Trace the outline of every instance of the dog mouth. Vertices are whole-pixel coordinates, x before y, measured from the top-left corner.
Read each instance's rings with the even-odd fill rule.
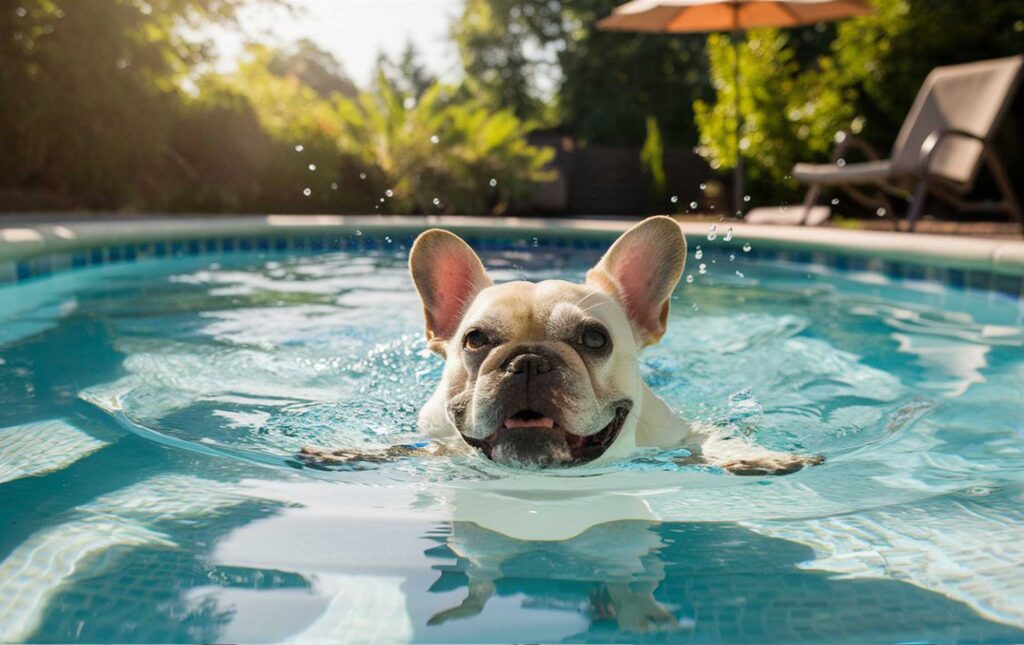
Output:
[[[477,439],[463,435],[466,442],[492,460],[501,463],[512,463],[529,466],[549,467],[581,465],[600,457],[618,437],[632,406],[630,401],[624,401],[616,405],[613,419],[597,433],[586,435],[576,434],[562,427],[552,418],[532,409],[521,410],[507,418],[498,429],[485,439]]]

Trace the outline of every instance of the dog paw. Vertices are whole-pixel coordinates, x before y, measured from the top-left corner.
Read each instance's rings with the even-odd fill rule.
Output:
[[[449,621],[466,619],[481,614],[488,600],[495,594],[495,586],[489,582],[470,582],[467,596],[460,605],[434,614],[426,623],[430,626],[440,625]]]
[[[422,442],[408,445],[397,445],[381,448],[354,449],[350,448],[333,450],[304,446],[294,456],[304,465],[311,468],[325,470],[370,468],[409,457],[426,455],[439,452],[431,445]]]
[[[616,617],[616,623],[620,631],[642,634],[675,631],[680,629],[680,624],[671,613],[662,610],[658,612],[632,613],[626,612]]]
[[[671,612],[659,603],[650,591],[639,591],[627,584],[618,583],[604,585],[592,600],[596,615],[605,619],[614,618],[619,631],[640,634],[675,631],[684,627]]]
[[[650,597],[645,598],[640,597],[617,603],[614,609],[616,623],[620,631],[635,633],[649,633],[666,632],[678,630],[680,626],[674,615]]]
[[[821,455],[778,454],[764,457],[732,460],[719,464],[723,469],[733,474],[743,476],[778,476],[790,474],[800,470],[807,466],[819,465],[825,461],[825,457]]]

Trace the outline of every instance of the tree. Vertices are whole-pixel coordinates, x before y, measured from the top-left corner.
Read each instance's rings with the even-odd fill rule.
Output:
[[[556,82],[557,63],[548,44],[559,42],[564,38],[561,16],[549,10],[548,3],[520,3],[513,0],[466,0],[463,13],[452,29],[452,36],[458,46],[463,68],[475,94],[482,97],[491,107],[509,109],[520,118],[538,119],[544,116],[546,97],[542,89]]]
[[[819,39],[808,55],[806,41],[821,32],[814,28],[785,32],[765,30],[752,31],[740,49],[741,87],[739,91],[744,119],[742,149],[754,191],[763,198],[796,199],[799,192],[789,173],[795,162],[827,158],[836,131],[848,129],[873,141],[882,151],[890,148],[924,78],[933,67],[1020,53],[1024,35],[1024,0],[979,0],[969,3],[952,0],[874,0],[875,13],[835,25],[835,38],[823,49]],[[714,167],[731,168],[735,149],[733,102],[736,90],[732,75],[733,48],[724,36],[708,39],[715,102],[698,101],[695,108],[701,135],[701,152]],[[1019,143],[1007,146],[1010,159],[1021,160]],[[1020,124],[1011,125],[1006,132],[1020,131]]]
[[[244,0],[22,0],[0,12],[0,142],[0,187],[45,193],[67,204],[97,208],[113,208],[141,203],[167,193],[166,179],[173,164],[165,155],[167,138],[181,103],[181,83],[188,71],[209,56],[208,43],[184,36],[209,23],[231,23]]]
[[[279,76],[296,78],[314,90],[322,98],[330,98],[335,92],[352,98],[358,94],[358,88],[346,73],[343,65],[329,52],[307,39],[301,39],[292,46],[283,50],[276,50],[268,62],[268,70]]]
[[[545,167],[553,157],[553,151],[528,145],[525,138],[532,125],[519,119],[509,110],[494,111],[472,100],[457,100],[453,89],[435,82],[413,102],[385,77],[380,74],[373,92],[365,92],[355,100],[338,100],[337,109],[342,121],[341,148],[354,156],[363,166],[368,179],[378,192],[377,210],[399,213],[502,213],[511,202],[525,193],[533,182],[548,179]]]
[[[414,99],[418,99],[436,80],[435,76],[429,72],[420,60],[420,55],[414,43],[410,40],[406,44],[397,61],[393,61],[383,52],[379,53],[377,61],[375,79],[386,79],[391,86],[401,93]]]
[[[347,98],[336,91],[326,98],[298,75],[278,75],[275,62],[292,56],[294,51],[285,53],[258,45],[248,46],[236,71],[225,75],[212,73],[198,79],[198,95],[190,102],[180,125],[176,127],[172,143],[188,176],[172,208],[184,210],[276,210],[288,212],[366,212],[373,199],[370,183],[359,178],[356,158],[340,146],[343,123],[334,104]]]
[[[519,117],[559,126],[575,136],[594,143],[640,146],[646,135],[646,115],[654,115],[668,144],[693,145],[697,139],[692,109],[694,99],[707,94],[707,68],[703,35],[677,35],[599,32],[595,22],[612,12],[618,0],[551,0],[540,3],[524,3],[513,0],[469,0],[453,31],[467,76],[472,78],[487,103],[495,108],[511,108]],[[553,106],[545,106],[550,97]]]

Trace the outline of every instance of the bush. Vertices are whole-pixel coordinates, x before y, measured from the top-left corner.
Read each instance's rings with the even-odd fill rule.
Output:
[[[850,130],[869,139],[884,151],[890,148],[916,94],[928,72],[934,67],[1019,53],[1024,23],[1024,0],[979,0],[967,3],[957,0],[873,0],[875,13],[836,24],[836,36],[823,55],[803,56],[806,40],[816,41],[815,28],[785,32],[774,30],[752,30],[739,49],[741,78],[740,97],[744,122],[740,141],[752,190],[761,199],[796,199],[800,195],[789,173],[795,161],[826,160],[837,130]],[[712,81],[716,94],[714,103],[696,101],[695,111],[700,133],[700,152],[715,168],[732,168],[735,146],[733,102],[736,90],[732,74],[733,48],[725,36],[708,37]]]
[[[525,138],[532,127],[508,110],[490,111],[462,92],[457,96],[451,88],[435,82],[418,97],[401,94],[383,74],[378,79],[376,91],[363,93],[355,100],[338,98],[336,107],[343,126],[339,145],[362,164],[381,201],[375,208],[395,213],[503,213],[512,201],[525,195],[532,183],[550,179],[544,167],[553,159],[554,150],[529,145]]]

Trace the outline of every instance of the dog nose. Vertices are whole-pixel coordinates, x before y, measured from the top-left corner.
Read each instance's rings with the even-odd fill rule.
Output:
[[[539,354],[520,354],[512,359],[507,365],[506,370],[509,374],[535,376],[545,374],[552,370],[551,360]]]

